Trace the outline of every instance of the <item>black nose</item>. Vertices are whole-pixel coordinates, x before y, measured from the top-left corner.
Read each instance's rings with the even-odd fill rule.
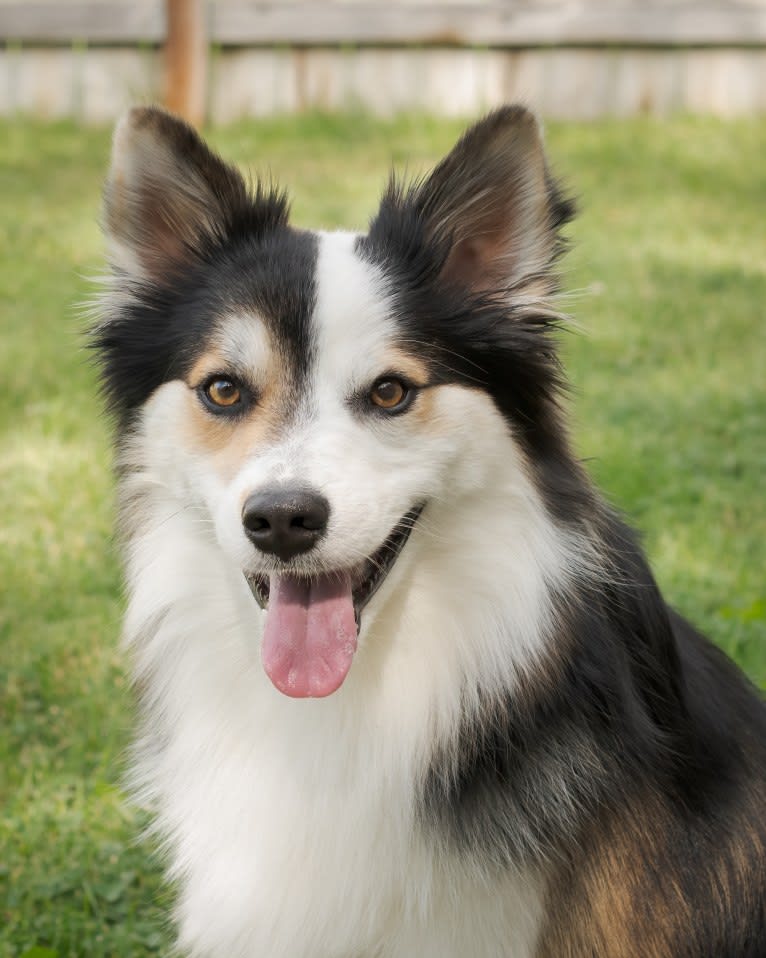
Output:
[[[256,547],[266,553],[272,553],[285,561],[311,549],[326,531],[330,511],[329,504],[324,497],[311,490],[284,488],[254,493],[247,498],[243,507],[242,520],[246,534]]]

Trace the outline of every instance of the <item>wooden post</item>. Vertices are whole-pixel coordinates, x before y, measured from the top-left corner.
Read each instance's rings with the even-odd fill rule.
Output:
[[[205,120],[208,44],[205,0],[165,0],[167,25],[167,33],[165,49],[165,92],[164,101],[167,108],[197,127]]]

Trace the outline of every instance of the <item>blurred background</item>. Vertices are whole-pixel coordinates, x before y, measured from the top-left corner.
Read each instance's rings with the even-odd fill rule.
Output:
[[[128,103],[162,96],[195,121],[227,122],[245,117],[307,110],[364,109],[383,116],[402,110],[424,110],[441,115],[466,115],[511,99],[523,99],[549,116],[576,119],[690,111],[732,116],[766,111],[766,9],[763,0],[463,0],[327,0],[252,2],[237,0],[0,0],[0,36],[7,44],[0,60],[0,114],[26,113],[42,117],[70,117],[95,122],[113,119]]]
[[[119,558],[112,541],[113,501],[110,437],[85,343],[83,305],[95,294],[92,278],[104,270],[98,212],[113,120],[132,102],[162,102],[200,126],[217,150],[250,172],[271,175],[290,190],[296,225],[365,228],[392,165],[416,175],[428,169],[450,148],[467,122],[498,103],[522,99],[540,112],[554,169],[577,199],[581,214],[569,228],[562,307],[573,319],[560,344],[570,381],[574,445],[605,493],[641,532],[664,595],[731,655],[760,687],[766,681],[766,0],[521,0],[517,2],[319,0],[303,3],[232,0],[0,0],[0,958],[146,958],[170,953],[172,896],[150,843],[138,842],[147,812],[127,802],[121,783],[134,714],[118,639],[122,609]]]

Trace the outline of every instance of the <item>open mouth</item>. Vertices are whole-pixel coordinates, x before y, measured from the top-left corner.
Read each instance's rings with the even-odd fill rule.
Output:
[[[420,505],[403,516],[377,551],[356,568],[350,571],[352,583],[352,596],[357,628],[360,626],[361,612],[378,590],[387,576],[407,541],[424,507]],[[270,591],[270,580],[267,574],[246,574],[245,577],[254,598],[262,609],[268,609]]]
[[[310,577],[297,575],[288,571],[245,576],[256,602],[267,612],[261,649],[261,657],[265,671],[278,690],[291,697],[324,697],[337,690],[347,675],[356,649],[362,611],[381,586],[404,547],[423,509],[422,505],[404,515],[374,554],[352,569],[333,570]]]

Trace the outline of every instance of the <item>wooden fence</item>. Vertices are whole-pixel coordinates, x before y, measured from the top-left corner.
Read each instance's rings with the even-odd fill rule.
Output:
[[[500,102],[522,98],[548,115],[577,118],[683,111],[723,114],[766,113],[766,0],[703,2],[606,0],[446,3],[410,2],[255,2],[190,0],[200,10],[204,27],[201,56],[208,61],[197,96],[201,109],[216,123],[244,116],[317,109],[363,108],[382,114],[414,109],[446,114],[472,114]],[[165,43],[169,29],[163,0],[67,2],[0,2],[0,114],[29,113],[45,116],[75,116],[88,121],[109,121],[130,103],[162,97],[166,68]]]

